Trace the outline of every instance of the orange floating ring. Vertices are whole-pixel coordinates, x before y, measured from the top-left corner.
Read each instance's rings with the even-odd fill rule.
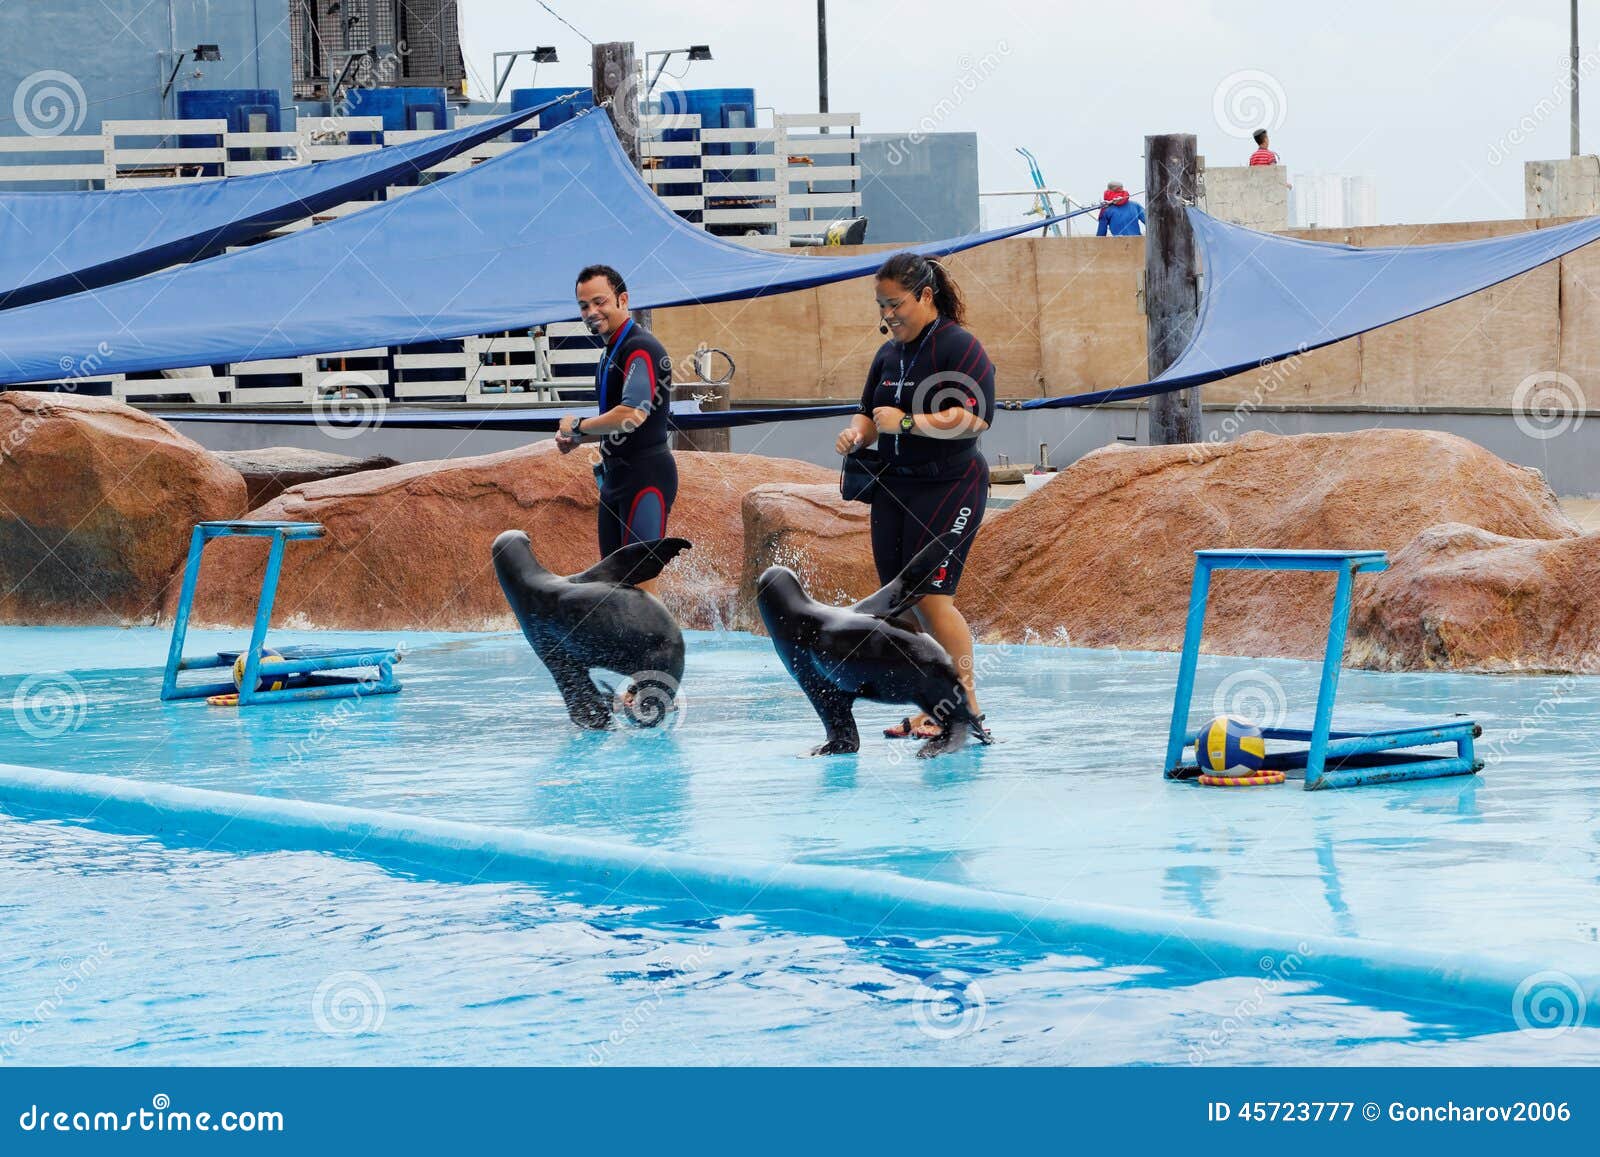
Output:
[[[1266,770],[1247,776],[1227,776],[1202,774],[1198,778],[1198,783],[1207,786],[1230,787],[1246,787],[1275,785],[1284,783],[1286,778],[1283,772],[1274,770]]]
[[[230,706],[237,707],[239,704],[239,698],[237,693],[228,693],[208,696],[206,702],[211,705],[216,706]]]

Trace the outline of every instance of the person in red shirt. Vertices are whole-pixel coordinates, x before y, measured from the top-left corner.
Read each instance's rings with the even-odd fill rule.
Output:
[[[1279,163],[1279,156],[1270,149],[1268,133],[1266,129],[1259,129],[1254,132],[1253,136],[1258,148],[1249,158],[1248,165],[1252,166],[1265,165],[1275,165]]]

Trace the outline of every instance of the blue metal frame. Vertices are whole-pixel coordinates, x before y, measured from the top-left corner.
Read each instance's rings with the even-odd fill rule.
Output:
[[[1475,773],[1484,766],[1475,756],[1473,740],[1482,734],[1476,722],[1465,717],[1415,726],[1333,729],[1333,715],[1356,574],[1388,569],[1384,551],[1294,550],[1196,550],[1196,561],[1165,762],[1167,779],[1193,779],[1201,773],[1197,765],[1183,765],[1183,753],[1197,736],[1187,727],[1212,570],[1336,571],[1335,597],[1329,624],[1314,719],[1311,727],[1272,726],[1261,728],[1265,737],[1307,742],[1307,749],[1268,756],[1267,767],[1276,769],[1305,768],[1305,790],[1312,790]],[[1454,757],[1404,750],[1439,743],[1455,743]]]
[[[326,530],[320,523],[235,520],[197,523],[193,530],[162,683],[161,700],[167,701],[237,694],[238,705],[385,694],[401,689],[393,670],[400,656],[395,648],[283,647],[281,658],[263,660],[262,652],[274,604],[286,543],[320,538]],[[205,545],[215,538],[242,536],[271,539],[248,650],[241,683],[237,688],[233,682],[179,686],[178,675],[183,670],[231,668],[240,652],[223,652],[212,656],[185,658],[183,652]],[[277,690],[258,690],[259,678],[280,675],[311,675],[306,683]],[[324,675],[319,672],[373,666],[378,672],[376,679]]]

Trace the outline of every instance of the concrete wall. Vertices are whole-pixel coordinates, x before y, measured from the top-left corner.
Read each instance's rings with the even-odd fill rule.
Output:
[[[1281,166],[1204,167],[1202,159],[1202,182],[1201,207],[1213,217],[1261,231],[1282,231],[1290,226],[1288,172]]]
[[[1208,403],[1254,402],[1280,405],[1513,407],[1519,385],[1532,374],[1568,375],[1576,403],[1600,410],[1600,259],[1600,245],[1590,247],[1461,301],[1280,364],[1205,387]],[[1137,238],[1029,238],[992,244],[949,259],[969,303],[969,326],[984,342],[997,366],[999,393],[1014,398],[1061,395],[1146,381],[1145,326],[1138,296],[1144,242]],[[860,280],[749,302],[656,311],[656,329],[675,356],[686,356],[701,340],[728,350],[737,362],[736,399],[855,398],[880,342],[870,282]],[[1516,221],[1285,231],[1290,236],[1365,246],[1448,242],[1525,231],[1549,222]]]
[[[1525,162],[1525,216],[1532,219],[1558,217],[1590,216],[1600,212],[1600,156],[1587,155],[1548,161]]]
[[[979,230],[979,182],[977,136],[974,132],[921,134],[915,142],[905,136],[869,134],[860,137],[862,214],[868,217],[868,241],[903,244],[937,240]]]
[[[102,119],[157,119],[176,115],[176,93],[186,89],[277,88],[282,107],[292,102],[287,0],[17,0],[0,5],[0,135],[19,135],[31,130],[15,106],[30,107],[37,126],[52,130],[62,115],[68,117],[64,132],[71,135],[98,133]],[[195,64],[191,52],[200,43],[219,45],[222,61]],[[190,52],[165,103],[160,94],[179,52]],[[65,73],[65,77],[40,77],[44,72]]]

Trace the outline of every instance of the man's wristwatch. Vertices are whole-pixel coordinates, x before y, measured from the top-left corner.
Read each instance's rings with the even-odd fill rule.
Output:
[[[581,428],[584,417],[580,416],[574,420],[571,432],[574,437],[581,436]]]
[[[911,433],[915,427],[914,417],[910,414],[905,414],[900,421],[900,431],[903,433]]]

